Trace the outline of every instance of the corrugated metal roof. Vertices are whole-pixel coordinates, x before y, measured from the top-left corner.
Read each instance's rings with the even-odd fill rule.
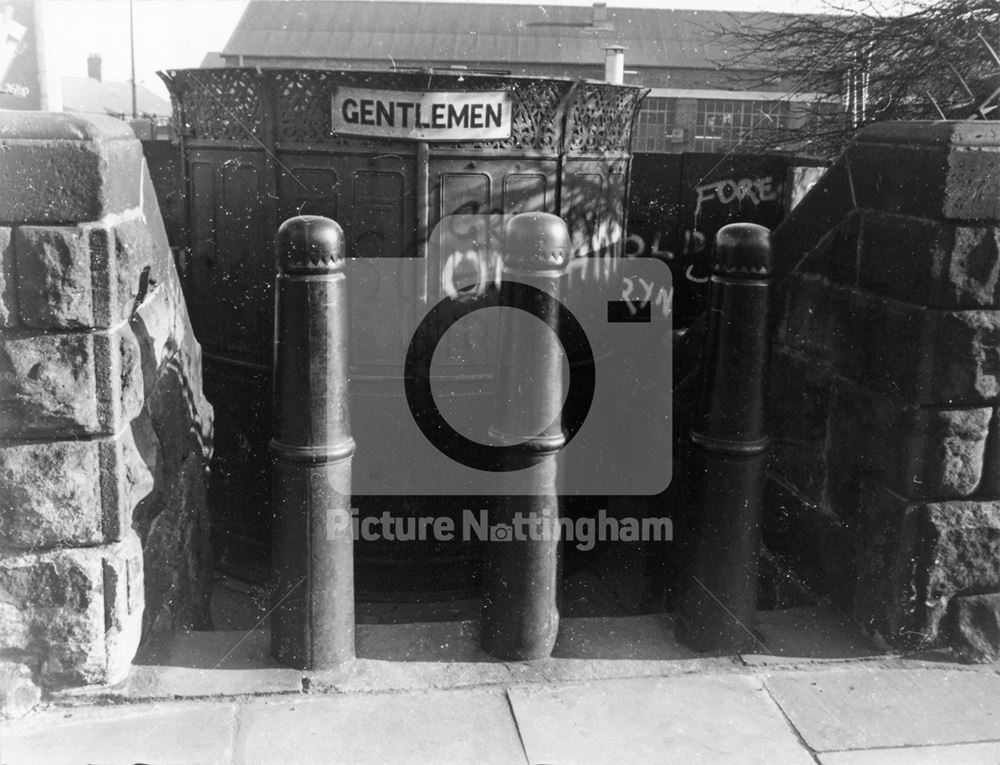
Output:
[[[251,0],[222,54],[229,56],[357,60],[387,59],[475,65],[506,62],[553,64],[601,64],[606,45],[626,45],[628,66],[707,68],[725,58],[725,51],[709,32],[759,18],[763,15],[713,11],[607,8],[607,23],[592,23],[592,7],[494,4],[459,4],[435,2],[374,2],[370,0],[311,0],[307,2],[286,2],[282,0]]]

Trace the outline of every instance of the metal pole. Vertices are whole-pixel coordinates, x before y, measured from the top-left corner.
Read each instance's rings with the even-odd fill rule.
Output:
[[[57,65],[50,25],[53,13],[49,0],[36,0],[34,7],[34,16],[35,52],[38,71],[39,95],[39,107],[40,111],[62,112],[63,108],[61,76]]]
[[[558,533],[535,533],[533,539],[530,527],[557,532],[559,515],[559,473],[555,456],[567,442],[561,420],[564,371],[558,317],[551,303],[517,285],[528,285],[559,299],[565,279],[570,253],[570,236],[565,222],[553,214],[524,212],[507,223],[500,304],[525,310],[503,312],[500,333],[497,406],[491,438],[498,446],[518,445],[520,455],[530,454],[535,465],[528,471],[505,473],[509,481],[508,495],[499,498],[490,525],[507,524],[515,534],[519,527],[528,532],[528,538],[488,542],[484,580],[484,600],[482,624],[482,648],[492,655],[505,660],[528,660],[550,656],[556,640],[559,622],[557,602],[559,583]],[[536,316],[550,328],[539,333]]]
[[[351,522],[351,461],[354,450],[348,406],[347,317],[343,232],[337,222],[318,216],[299,216],[283,222],[276,235],[277,275],[275,294],[274,387],[274,423],[271,449],[275,466],[273,484],[273,562],[277,584],[272,622],[272,654],[284,664],[314,670],[334,667],[355,657],[353,542]]]
[[[132,108],[132,118],[137,119],[137,93],[135,63],[135,49],[134,26],[134,0],[129,0],[129,17],[130,39],[131,86]]]
[[[769,231],[760,225],[739,223],[723,227],[716,236],[699,400],[693,417],[690,435],[693,528],[686,530],[694,538],[690,558],[681,578],[677,610],[679,639],[700,650],[742,650],[758,642],[752,631],[755,614],[760,536],[760,509],[764,466],[768,442],[765,424],[765,379],[769,346],[767,326],[770,277],[772,266]]]

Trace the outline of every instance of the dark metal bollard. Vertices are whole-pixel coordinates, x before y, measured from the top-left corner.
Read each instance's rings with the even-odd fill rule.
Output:
[[[351,519],[351,461],[354,450],[348,411],[347,322],[343,232],[337,222],[318,216],[298,216],[282,223],[276,237],[277,275],[275,296],[274,381],[274,422],[271,449],[275,465],[273,484],[273,562],[277,583],[271,630],[273,656],[286,665],[314,670],[334,667],[355,657],[353,546]]]
[[[547,213],[526,213],[515,216],[507,225],[500,305],[525,309],[507,313],[501,321],[497,406],[491,438],[498,446],[518,445],[519,459],[529,455],[535,466],[525,477],[509,472],[509,494],[499,498],[490,523],[514,525],[519,517],[545,526],[550,532],[545,539],[490,541],[487,546],[482,627],[482,646],[490,655],[507,660],[528,660],[550,656],[556,640],[559,622],[557,601],[560,569],[558,556],[559,474],[555,456],[566,443],[561,416],[565,378],[559,334],[559,319],[552,303],[517,285],[531,286],[560,299],[570,254],[570,237],[564,220]],[[532,331],[530,313],[542,319],[551,331]]]
[[[765,423],[765,377],[769,350],[768,323],[769,280],[772,267],[769,230],[759,225],[736,223],[721,228],[716,238],[699,399],[692,420],[690,440],[693,528],[686,533],[693,535],[690,557],[680,579],[677,612],[678,638],[698,650],[743,650],[758,642],[752,631],[755,618],[760,537],[760,511],[764,464],[768,442]]]

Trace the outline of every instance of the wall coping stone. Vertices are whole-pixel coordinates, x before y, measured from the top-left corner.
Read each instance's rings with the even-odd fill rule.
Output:
[[[857,136],[854,142],[868,144],[915,144],[937,146],[995,146],[1000,150],[1000,123],[985,121],[898,121],[878,123],[866,126]]]
[[[43,112],[9,111],[3,113],[0,119],[0,139],[6,142],[45,141],[73,141],[96,142],[121,139],[135,140],[135,134],[126,122],[113,117],[104,115],[83,115],[61,112]]]

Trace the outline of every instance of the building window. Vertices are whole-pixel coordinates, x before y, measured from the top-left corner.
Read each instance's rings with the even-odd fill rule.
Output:
[[[771,146],[782,139],[787,133],[789,106],[787,101],[713,100],[698,100],[694,150],[698,152],[750,151],[765,145]]]
[[[633,151],[640,152],[668,152],[675,149],[673,137],[676,98],[648,97],[643,100],[633,132]]]

